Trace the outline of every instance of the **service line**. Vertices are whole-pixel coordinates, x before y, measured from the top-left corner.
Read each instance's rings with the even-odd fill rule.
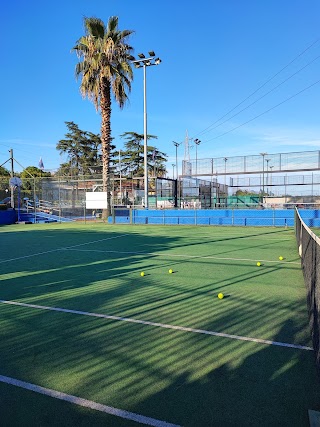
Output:
[[[231,261],[241,261],[256,262],[258,259],[260,262],[282,264],[292,264],[301,265],[301,261],[269,260],[262,259],[258,258],[254,259],[238,258],[226,257],[222,257],[210,255],[202,255],[204,256],[196,255],[177,254],[167,253],[150,252],[136,251],[118,251],[112,250],[90,249],[78,249],[71,247],[69,248],[65,248],[65,250],[74,250],[84,252],[88,252],[109,253],[114,254],[133,255],[156,256],[167,257],[171,258],[171,257],[191,259],[213,259]]]
[[[37,385],[12,378],[0,375],[0,382],[15,386],[38,393],[57,399],[102,412],[125,419],[132,420],[141,424],[157,427],[179,427],[178,425],[159,420],[123,410],[78,397]]]
[[[0,303],[17,306],[36,309],[54,311],[66,313],[100,318],[133,323],[174,330],[214,336],[237,340],[253,342],[266,345],[270,345],[291,348],[295,349],[313,351],[311,347],[269,340],[241,336],[206,330],[174,325],[158,323],[156,322],[142,320],[131,318],[122,317],[97,313],[81,311],[56,307],[52,307],[37,305],[5,300],[0,300]]]
[[[97,243],[109,240],[128,236],[130,234],[125,234],[123,235],[110,237],[93,241],[70,246],[66,247],[59,248],[32,254],[27,255],[9,259],[3,260],[0,261],[0,263],[4,263],[33,257],[55,252],[63,250],[68,250],[73,249],[78,247],[95,243]]]

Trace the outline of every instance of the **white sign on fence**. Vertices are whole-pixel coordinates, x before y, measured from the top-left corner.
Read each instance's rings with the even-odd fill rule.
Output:
[[[86,192],[86,208],[89,209],[107,209],[107,192]]]

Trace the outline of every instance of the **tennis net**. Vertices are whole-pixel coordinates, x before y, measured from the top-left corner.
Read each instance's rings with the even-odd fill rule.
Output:
[[[317,368],[320,374],[320,323],[320,242],[320,238],[315,235],[310,228],[306,226],[299,213],[297,207],[295,210],[295,227],[296,237],[304,279],[307,290],[307,302],[309,314],[309,319],[314,351],[315,351]]]

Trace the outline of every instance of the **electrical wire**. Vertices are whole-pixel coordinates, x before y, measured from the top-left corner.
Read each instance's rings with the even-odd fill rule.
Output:
[[[210,131],[215,129],[227,122],[252,106],[272,92],[278,88],[285,83],[304,69],[320,58],[320,55],[319,55],[303,67],[297,71],[281,82],[276,86],[254,101],[250,104],[224,121],[218,124],[214,127],[208,131],[204,132],[204,134],[210,132]]]
[[[269,112],[288,101],[295,97],[314,86],[319,83],[320,83],[320,78],[319,80],[313,83],[307,87],[298,92],[279,103],[249,120],[235,127],[230,130],[223,133],[217,136],[202,142],[208,142],[214,140],[234,131],[235,130],[249,123],[265,114]]]
[[[294,62],[310,49],[316,44],[320,41],[320,38],[318,38],[310,45],[294,58],[280,70],[271,77],[268,79],[260,86],[243,100],[230,110],[202,131],[198,132],[195,136],[200,136],[207,132],[211,128],[216,124],[222,120],[250,98],[254,95],[271,81]]]

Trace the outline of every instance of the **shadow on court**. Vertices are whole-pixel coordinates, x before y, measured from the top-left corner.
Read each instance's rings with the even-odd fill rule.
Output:
[[[319,387],[312,351],[280,347],[123,322],[0,304],[0,374],[161,420],[190,427],[225,426],[308,426],[308,409],[320,410]],[[147,259],[144,254],[123,255],[119,252],[145,247],[151,252],[160,252],[189,243],[186,235],[170,237],[166,232],[153,236],[157,229],[131,235],[128,228],[110,232],[59,230],[51,229],[41,231],[23,232],[15,233],[8,245],[6,258],[15,254],[17,261],[0,264],[0,298],[101,313],[138,316],[143,319],[230,333],[235,332],[254,337],[257,331],[275,341],[294,343],[308,343],[306,304],[294,281],[286,294],[286,276],[296,269],[284,269],[278,265],[262,269],[236,262],[227,263],[220,261],[214,263],[214,274],[209,275],[213,265],[189,263],[190,269],[184,270],[190,281],[180,280],[178,274],[164,276],[161,280],[151,274],[143,278],[138,275],[141,268],[151,271],[159,269],[157,258],[152,256]],[[2,425],[59,426],[133,426],[139,424],[86,409],[28,391],[0,383],[0,412]],[[227,292],[238,292],[237,298],[227,298],[219,303],[211,297],[221,286],[222,279]],[[66,246],[88,247],[87,242],[100,239],[90,251],[59,250]],[[26,247],[31,253],[44,252],[37,257],[17,259],[26,255]],[[282,286],[270,287],[273,274]],[[177,270],[188,264],[184,260],[177,264]],[[247,286],[246,292],[241,293],[241,283]],[[199,273],[203,275],[200,281],[194,279]],[[125,230],[129,235],[121,241]],[[118,237],[112,240],[101,240],[108,237]],[[272,299],[270,289],[277,293]],[[119,251],[110,255],[107,250]]]

